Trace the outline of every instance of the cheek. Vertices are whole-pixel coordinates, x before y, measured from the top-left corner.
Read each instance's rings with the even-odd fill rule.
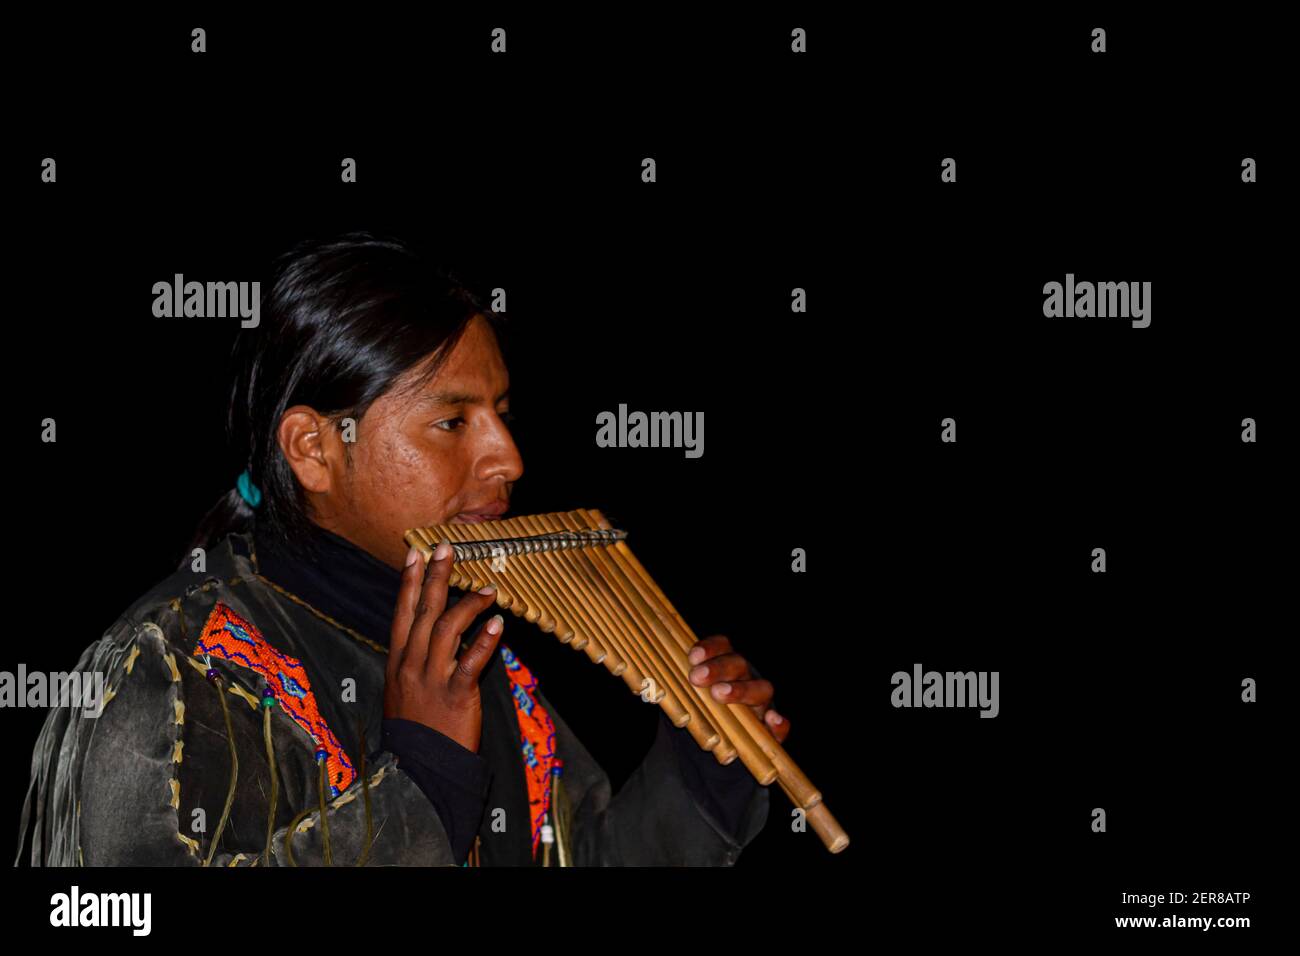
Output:
[[[364,470],[371,478],[371,487],[364,492],[374,509],[399,518],[398,522],[409,526],[443,521],[451,516],[454,499],[463,484],[463,474],[455,457],[437,453],[430,442],[422,442],[398,433],[370,446],[372,454]]]

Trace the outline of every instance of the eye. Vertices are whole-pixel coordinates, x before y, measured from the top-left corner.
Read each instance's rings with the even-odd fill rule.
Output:
[[[435,427],[448,431],[455,431],[466,422],[462,417],[455,417],[441,421],[435,423]]]
[[[506,425],[510,425],[516,421],[516,416],[508,410],[498,414],[499,416]]]

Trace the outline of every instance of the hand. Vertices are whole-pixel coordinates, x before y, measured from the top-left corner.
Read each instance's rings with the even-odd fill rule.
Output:
[[[419,552],[413,547],[404,570],[392,625],[384,695],[384,716],[413,720],[442,733],[471,751],[478,752],[483,715],[478,682],[498,643],[504,622],[499,614],[481,626],[471,645],[457,658],[460,635],[478,615],[495,601],[495,591],[490,588],[463,596],[452,608],[446,609],[453,550],[446,542],[439,544],[426,569]]]
[[[742,656],[734,652],[728,638],[720,634],[701,639],[688,653],[688,661],[695,666],[690,672],[689,678],[696,686],[709,687],[714,699],[723,702],[749,705],[779,743],[783,743],[790,733],[790,722],[769,706],[774,692],[771,682],[753,677],[747,662]]]

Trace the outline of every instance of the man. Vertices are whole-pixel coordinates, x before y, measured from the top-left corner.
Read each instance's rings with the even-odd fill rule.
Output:
[[[444,546],[427,564],[402,541],[408,527],[499,518],[524,467],[508,429],[508,378],[493,316],[450,277],[434,273],[403,243],[352,234],[335,241],[306,243],[278,261],[258,329],[239,333],[228,425],[245,470],[205,519],[180,570],[140,597],[82,657],[78,669],[105,674],[108,701],[97,719],[61,708],[51,711],[36,747],[23,823],[34,865],[666,865],[730,865],[765,824],[769,797],[738,760],[725,767],[661,715],[656,743],[618,794],[516,656],[500,642],[504,625],[491,593],[449,594],[450,551]],[[770,707],[772,689],[720,635],[692,651],[690,679],[721,699],[750,706],[780,742],[790,724]]]

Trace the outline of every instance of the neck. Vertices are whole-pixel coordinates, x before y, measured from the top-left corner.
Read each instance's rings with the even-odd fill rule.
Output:
[[[325,614],[380,644],[388,645],[393,612],[400,587],[401,573],[336,533],[312,524],[307,552],[312,557],[302,557],[279,547],[270,535],[254,532],[259,571],[264,576]]]

